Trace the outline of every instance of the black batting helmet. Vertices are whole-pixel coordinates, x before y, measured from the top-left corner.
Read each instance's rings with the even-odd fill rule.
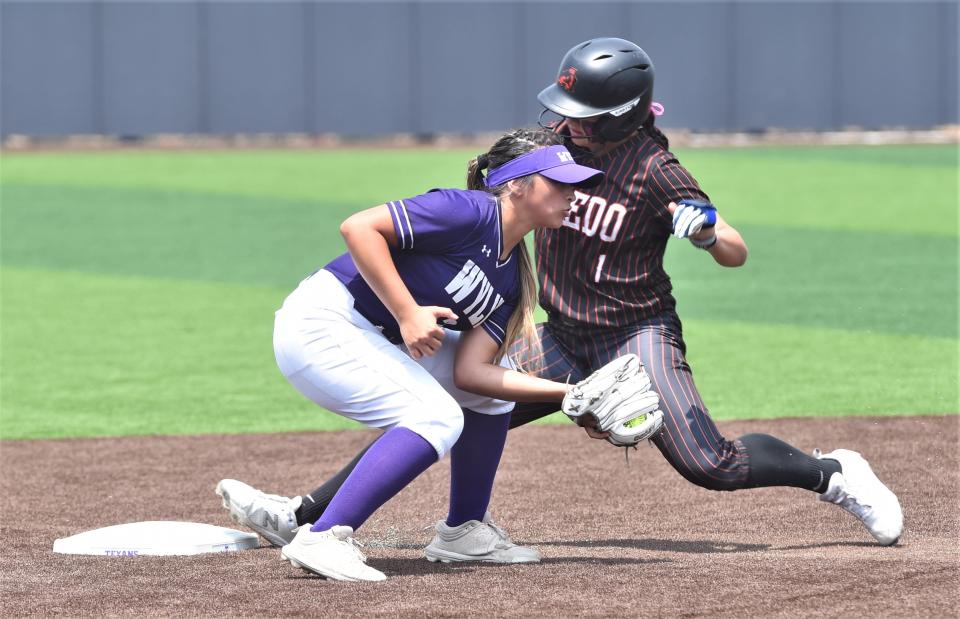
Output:
[[[653,96],[654,66],[648,55],[637,44],[618,38],[596,38],[576,45],[564,56],[555,82],[539,93],[538,100],[549,110],[561,116],[576,119],[600,117],[594,127],[594,137],[604,141],[620,141],[636,131],[648,117]]]

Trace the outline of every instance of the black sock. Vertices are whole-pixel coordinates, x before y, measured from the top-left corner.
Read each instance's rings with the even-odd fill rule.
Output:
[[[300,507],[296,510],[295,514],[298,525],[313,524],[319,519],[339,489],[364,455],[379,438],[379,436],[355,456],[353,460],[317,489],[306,495],[302,495],[302,502]]]
[[[511,414],[510,425],[510,429],[516,428],[551,414],[559,410],[559,405],[555,403],[517,403]]]
[[[757,433],[743,436],[739,440],[743,445],[749,460],[749,474],[746,487],[790,486],[807,489],[819,493],[825,492],[829,484],[829,480],[833,473],[842,471],[839,462],[832,459],[818,459],[772,436]]]

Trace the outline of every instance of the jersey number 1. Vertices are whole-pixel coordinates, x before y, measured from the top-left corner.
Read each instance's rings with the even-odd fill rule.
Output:
[[[595,283],[600,281],[601,272],[606,258],[606,254],[600,254],[598,264],[595,275]]]

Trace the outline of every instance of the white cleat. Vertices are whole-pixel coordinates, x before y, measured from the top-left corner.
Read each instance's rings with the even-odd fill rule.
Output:
[[[901,535],[903,528],[903,516],[901,506],[895,494],[880,481],[864,458],[859,453],[849,450],[839,449],[827,454],[821,454],[818,449],[813,452],[816,458],[837,460],[841,465],[842,473],[835,473],[830,477],[828,489],[820,496],[820,500],[835,503],[861,520],[874,538],[883,546],[894,545]]]
[[[351,581],[377,582],[386,580],[386,575],[366,564],[366,558],[357,547],[358,543],[352,538],[353,530],[350,526],[335,526],[326,531],[312,532],[309,525],[300,527],[291,543],[281,549],[281,559],[290,561],[291,565],[334,580]]]
[[[494,523],[487,511],[482,521],[472,520],[455,527],[450,527],[442,520],[435,525],[436,535],[430,544],[425,548],[424,553],[428,561],[445,563],[458,562],[529,563],[540,562],[540,555],[536,549],[517,545],[509,537],[504,530]]]
[[[284,546],[293,540],[298,526],[295,514],[302,501],[301,497],[288,498],[264,493],[238,480],[225,479],[216,484],[215,493],[222,498],[223,507],[229,510],[231,519],[238,523],[251,529],[266,539],[274,546]]]

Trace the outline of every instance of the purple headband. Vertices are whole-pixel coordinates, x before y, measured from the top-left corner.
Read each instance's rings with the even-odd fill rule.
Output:
[[[570,152],[563,145],[553,145],[536,150],[511,160],[488,171],[485,182],[487,187],[498,186],[510,180],[536,173],[540,174],[557,182],[571,185],[592,186],[602,181],[603,171],[576,164]]]

